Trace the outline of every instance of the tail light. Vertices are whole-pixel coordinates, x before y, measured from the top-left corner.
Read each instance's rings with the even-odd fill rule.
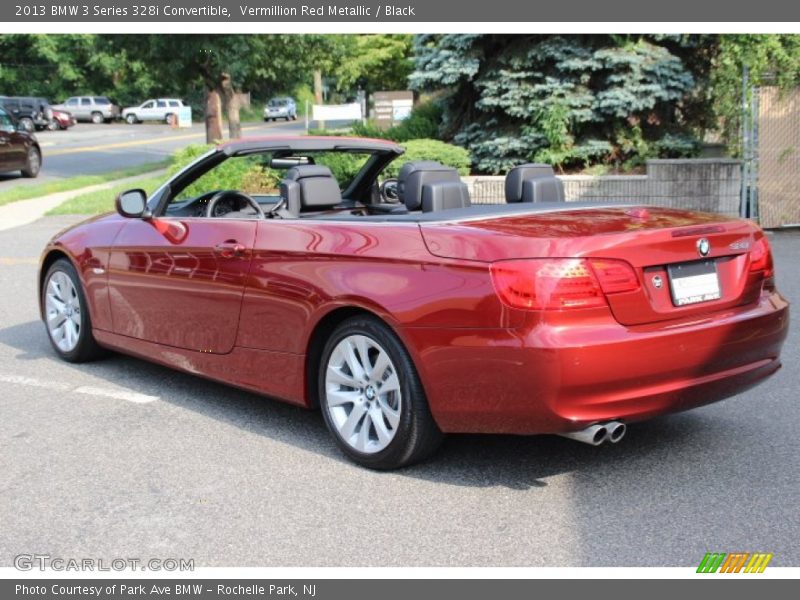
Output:
[[[500,261],[492,264],[490,268],[495,289],[502,302],[510,307],[528,310],[557,310],[606,306],[605,294],[633,291],[640,287],[633,267],[622,261],[599,259],[523,259]]]
[[[764,287],[769,289],[774,288],[774,268],[771,250],[768,240],[765,236],[761,236],[754,244],[750,252],[750,271],[753,272],[763,271]]]

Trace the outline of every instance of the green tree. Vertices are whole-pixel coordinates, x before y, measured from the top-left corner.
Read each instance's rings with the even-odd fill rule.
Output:
[[[333,74],[337,81],[337,88],[347,90],[361,89],[369,94],[376,91],[406,89],[408,84],[408,78],[413,69],[412,53],[413,49],[413,36],[405,34],[373,34],[354,36],[340,36],[343,46],[343,59],[333,66]]]
[[[527,160],[546,160],[566,168],[598,162],[614,163],[633,162],[655,155],[681,155],[693,152],[700,129],[708,123],[707,97],[697,92],[707,75],[707,62],[693,60],[707,51],[708,40],[697,36],[593,35],[421,35],[415,39],[415,69],[409,80],[417,90],[444,91],[443,134],[469,149],[477,170],[496,173]]]
[[[719,50],[713,60],[711,83],[713,102],[723,138],[731,154],[737,155],[739,151],[739,137],[742,113],[742,81],[744,68],[748,68],[750,84],[755,85],[776,85],[783,89],[800,85],[800,35],[792,34],[735,34],[719,36]]]
[[[43,96],[55,102],[61,101],[69,96],[81,94],[100,95],[110,95],[125,101],[139,100],[156,86],[156,82],[135,53],[123,51],[109,43],[110,36],[102,36],[90,34],[46,35],[22,34],[0,35],[0,78],[5,94]]]

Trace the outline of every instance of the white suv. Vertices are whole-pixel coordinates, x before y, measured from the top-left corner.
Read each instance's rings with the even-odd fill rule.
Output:
[[[129,107],[122,110],[122,118],[130,124],[145,121],[163,121],[169,124],[179,111],[184,105],[181,99],[167,99],[162,98],[148,100],[136,107]]]

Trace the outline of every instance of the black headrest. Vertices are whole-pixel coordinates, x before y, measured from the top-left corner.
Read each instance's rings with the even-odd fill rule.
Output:
[[[418,210],[422,206],[423,188],[426,184],[444,181],[460,182],[460,177],[456,169],[446,166],[434,161],[411,161],[402,166],[398,176],[398,199],[410,210]]]
[[[296,181],[304,178],[317,177],[333,177],[331,170],[327,166],[321,165],[315,165],[309,164],[307,165],[298,165],[288,170],[285,175],[285,178]]]
[[[467,184],[460,181],[439,181],[427,183],[423,186],[422,199],[422,212],[432,212],[455,208],[463,208],[471,205]]]
[[[505,194],[507,203],[524,202],[541,202],[564,201],[563,183],[555,175],[551,166],[542,164],[525,164],[513,168],[507,175],[505,181]]]
[[[285,177],[280,186],[282,196],[286,201],[288,210],[293,213],[311,210],[321,210],[333,207],[341,203],[342,199],[338,183],[327,166],[319,165],[298,165],[288,170]]]

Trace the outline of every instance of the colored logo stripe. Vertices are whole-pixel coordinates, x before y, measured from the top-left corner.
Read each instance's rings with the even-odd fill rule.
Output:
[[[706,553],[697,569],[696,573],[738,573],[742,572],[747,573],[763,573],[773,556],[773,553],[748,553],[738,552],[736,553]]]

